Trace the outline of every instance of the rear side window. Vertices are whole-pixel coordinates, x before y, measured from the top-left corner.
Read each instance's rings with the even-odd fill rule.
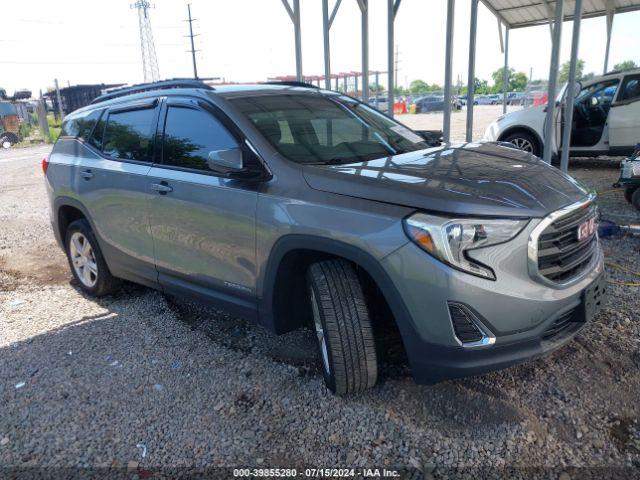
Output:
[[[67,119],[63,122],[60,136],[65,137],[78,138],[86,141],[88,139],[99,120],[104,110],[92,110],[94,111],[85,112]]]
[[[633,75],[625,77],[620,95],[619,101],[624,101],[640,99],[640,75]]]
[[[110,113],[105,128],[103,142],[103,153],[112,158],[128,160],[147,161],[151,159],[153,133],[154,131],[153,124],[155,110],[151,108],[131,110]]]
[[[182,107],[170,106],[167,112],[165,127],[163,149],[163,164],[184,168],[209,171],[208,158],[211,151],[231,149],[238,146],[237,141],[219,121],[211,114],[205,111]]]

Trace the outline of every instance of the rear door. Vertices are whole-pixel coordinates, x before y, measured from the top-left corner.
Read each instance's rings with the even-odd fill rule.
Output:
[[[611,149],[632,149],[638,143],[640,143],[640,74],[634,74],[625,76],[617,97],[610,110],[609,117],[609,141]]]
[[[152,242],[148,219],[147,204],[150,195],[146,176],[153,161],[154,140],[159,110],[157,97],[109,108],[105,111],[84,148],[80,163],[75,166],[75,189],[81,202],[87,209],[94,227],[101,241],[100,245],[109,267],[114,275],[148,285],[155,285],[157,274],[154,263]]]
[[[224,303],[230,308],[239,303],[251,309],[255,306],[256,267],[255,262],[257,185],[220,176],[208,168],[208,152],[238,147],[242,139],[229,128],[229,120],[212,107],[201,104],[195,100],[170,97],[162,109],[161,123],[164,131],[162,142],[162,163],[153,167],[149,173],[147,189],[153,196],[149,204],[151,229],[155,247],[155,260],[160,282],[164,288]]]

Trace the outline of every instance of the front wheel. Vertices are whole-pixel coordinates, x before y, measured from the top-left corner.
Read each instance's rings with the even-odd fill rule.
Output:
[[[501,141],[510,142],[519,149],[525,151],[534,155],[540,157],[541,153],[541,148],[539,143],[535,137],[531,133],[520,131],[509,134]]]
[[[307,273],[307,280],[312,314],[324,379],[327,387],[333,392],[339,395],[358,392],[374,386],[377,380],[377,361],[373,330],[361,284],[352,265],[344,260],[334,259],[311,264]]]

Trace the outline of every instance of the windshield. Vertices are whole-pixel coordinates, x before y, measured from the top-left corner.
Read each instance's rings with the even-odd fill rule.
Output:
[[[407,128],[383,115],[372,108],[349,97],[283,93],[232,99],[230,100],[242,113],[246,115],[263,135],[284,157],[297,163],[310,164],[332,164],[360,162],[402,153],[428,148],[423,138]]]

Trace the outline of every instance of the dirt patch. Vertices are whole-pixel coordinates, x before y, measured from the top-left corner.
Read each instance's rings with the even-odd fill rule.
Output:
[[[42,251],[30,251],[18,254],[7,255],[0,257],[0,272],[4,272],[16,282],[19,284],[21,279],[35,281],[39,283],[52,284],[61,284],[68,283],[72,278],[66,259],[63,253],[54,247],[51,247]],[[6,290],[4,284],[2,290]]]

